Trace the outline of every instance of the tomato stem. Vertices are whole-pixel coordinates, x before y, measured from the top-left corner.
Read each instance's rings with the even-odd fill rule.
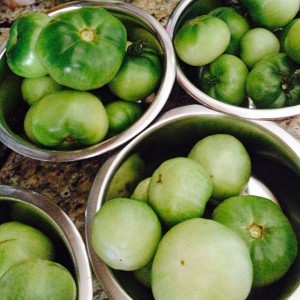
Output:
[[[80,36],[82,40],[90,43],[91,42],[95,39],[96,34],[95,30],[94,30],[90,28],[84,28],[84,29],[80,31]]]
[[[264,229],[263,226],[261,226],[257,224],[254,223],[252,224],[247,228],[252,238],[256,239],[262,237],[264,233]]]

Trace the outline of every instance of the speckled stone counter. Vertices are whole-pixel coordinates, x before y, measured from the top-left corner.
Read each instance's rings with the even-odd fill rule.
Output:
[[[88,196],[94,179],[97,172],[103,163],[112,153],[81,161],[66,163],[55,163],[36,161],[18,154],[10,150],[0,143],[0,184],[11,185],[31,189],[44,195],[57,204],[68,214],[75,224],[84,238],[84,215]],[[13,10],[0,3],[0,45],[3,45],[9,34],[9,26],[15,18],[31,11],[44,11],[63,2],[54,0],[52,1],[39,1],[34,5],[18,8]],[[139,0],[134,1],[125,1],[137,6],[147,11],[160,21],[163,26],[166,25],[168,18],[178,2],[178,0],[166,1],[157,0],[153,1]],[[176,83],[164,111],[175,106],[196,103],[186,95]],[[300,140],[300,116],[286,119],[277,122],[284,128],[298,139]],[[94,279],[94,300],[107,299],[107,296],[95,278]]]

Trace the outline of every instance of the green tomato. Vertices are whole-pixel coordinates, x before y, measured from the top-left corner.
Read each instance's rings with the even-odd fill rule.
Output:
[[[41,231],[29,225],[24,224],[20,222],[14,221],[8,221],[0,225],[0,244],[4,241],[11,240],[16,240],[21,247],[23,248],[25,253],[31,257],[34,257],[43,259],[54,260],[55,256],[55,249],[52,240],[46,235]]]
[[[300,64],[300,39],[299,35],[300,27],[300,18],[297,18],[290,22],[287,27],[288,27],[284,41],[284,47],[286,52],[291,59],[297,63]]]
[[[26,252],[26,249],[24,249],[23,245],[19,243],[16,239],[9,239],[11,240],[7,240],[0,242],[0,279],[4,273],[11,267],[15,264],[17,264],[23,261],[28,259],[30,256],[30,252]]]
[[[291,21],[295,17],[299,10],[300,6],[300,0],[241,0],[241,2],[247,9],[249,13],[251,18],[257,26],[264,27],[271,30],[280,29],[278,28],[283,27]]]
[[[130,197],[137,184],[143,179],[145,170],[145,163],[139,153],[134,152],[123,162],[115,173],[109,185],[108,190],[106,196],[106,200],[110,200],[114,198],[125,197]]]
[[[253,28],[248,31],[241,39],[240,44],[240,57],[246,64],[250,70],[258,62],[265,57],[272,54],[279,53],[280,48],[280,44],[278,39],[275,34],[271,31],[264,28]]]
[[[11,70],[16,74],[23,77],[28,78],[38,77],[46,75],[47,71],[37,53],[36,44],[38,37],[42,29],[50,22],[51,18],[46,14],[37,12],[33,12],[17,19],[13,24],[11,28],[9,38],[7,42],[6,51],[7,62]]]
[[[103,8],[99,7],[83,7],[72,11],[68,11],[58,15],[49,23],[42,30],[37,41],[37,51],[39,56],[48,72],[59,84],[72,88],[80,90],[88,90],[97,88],[102,86],[109,82],[116,74],[123,61],[126,46],[127,36],[126,30],[123,24],[109,12]]]
[[[151,288],[151,275],[152,263],[152,259],[149,263],[142,267],[138,269],[133,271],[133,274],[136,280],[143,285],[149,288]]]
[[[115,198],[105,203],[97,212],[93,220],[91,235],[91,240],[94,250],[105,263],[112,268],[120,270],[131,271],[139,269],[149,263],[152,259],[156,251],[159,242],[161,238],[161,225],[155,213],[147,203],[127,198]]]
[[[249,73],[246,83],[246,90],[248,95],[258,108],[276,108],[300,104],[300,74],[298,65],[294,62],[284,53],[279,53],[267,57],[263,59],[258,63],[255,66]]]
[[[236,8],[232,7],[226,7],[222,6],[215,9],[208,14],[218,17],[224,21],[228,26],[230,30],[231,36],[230,42],[225,52],[229,54],[238,55],[240,51],[240,40],[243,35],[250,29],[250,26],[248,22],[239,12]]]
[[[270,200],[259,196],[246,195],[234,197],[227,199],[218,206],[216,208],[213,213],[212,218],[228,227],[241,237],[247,245],[250,252],[253,265],[253,270],[254,274],[253,281],[253,286],[263,286],[268,285],[276,281],[286,273],[296,259],[298,250],[297,247],[297,240],[291,224],[287,218],[276,204]]]
[[[24,300],[45,299],[68,300],[75,300],[77,294],[75,281],[71,273],[63,266],[57,263],[46,260],[36,259],[30,259],[13,266],[0,278],[0,288],[1,300],[5,300],[20,299]]]
[[[25,131],[28,137],[34,142],[48,147],[61,148],[74,148],[80,146],[92,145],[97,143],[104,139],[108,130],[108,118],[104,107],[100,100],[95,96],[88,92],[84,92],[72,90],[64,90],[48,95],[30,107],[25,116],[24,125]]]
[[[121,100],[117,100],[107,104],[105,107],[108,116],[109,124],[109,131],[108,135],[113,136],[118,134],[122,132],[128,128],[133,124],[142,116],[143,110],[140,103],[135,103]]]
[[[203,66],[213,61],[226,50],[230,42],[231,35],[228,25],[221,19],[211,15],[202,15],[189,20],[179,28],[174,37],[174,46],[176,53],[181,60],[187,64],[194,66]]]
[[[54,92],[59,91],[64,89],[64,87],[59,84],[55,81],[50,77],[50,76],[46,75],[45,76],[33,78],[24,78],[21,85],[21,90],[22,96],[24,100],[27,104],[31,105],[38,101],[47,95],[48,95]]]
[[[190,218],[199,217],[203,215],[206,205],[212,193],[212,183],[208,174],[200,164],[196,161],[186,157],[176,157],[164,161],[152,174],[148,189],[148,202],[153,208],[162,222],[169,227]]]
[[[201,72],[200,77],[200,81],[199,85],[202,90],[207,94],[212,97],[223,102],[234,105],[240,105],[246,98],[246,80],[249,72],[247,67],[243,61],[236,56],[229,54],[222,54],[211,63],[205,67]]]
[[[136,101],[144,99],[156,90],[160,83],[162,75],[162,68],[160,60],[155,51],[149,48],[143,48],[142,43],[134,43],[128,47],[125,58],[117,74],[108,84],[111,91],[118,97],[124,100],[131,101]]]
[[[227,134],[213,134],[215,135],[210,135],[198,141],[192,148],[188,156],[189,157],[197,161],[202,165],[209,175],[212,181],[213,185],[212,197],[214,200],[221,201],[231,196],[239,195],[245,188],[250,178],[251,172],[251,160],[246,148],[238,139],[231,135]]]
[[[251,260],[249,252],[245,243],[239,236],[225,226],[215,221],[207,219],[195,218],[183,222],[172,227],[163,237],[159,245],[153,261],[152,270],[152,289],[154,298],[158,300],[181,299],[207,299],[222,300],[226,299],[235,300],[239,300],[246,299],[251,290],[253,273]]]
[[[152,177],[147,177],[138,183],[133,192],[130,198],[133,199],[142,201],[147,202],[148,202],[148,189],[151,178]]]

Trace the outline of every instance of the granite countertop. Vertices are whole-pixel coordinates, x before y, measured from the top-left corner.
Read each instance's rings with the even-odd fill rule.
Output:
[[[100,167],[110,154],[99,156],[81,161],[64,163],[58,163],[37,161],[18,154],[12,151],[0,143],[0,184],[11,185],[31,189],[44,195],[57,204],[68,214],[75,224],[84,238],[84,215],[88,196],[94,179]],[[1,2],[0,7],[0,45],[4,43],[8,36],[9,32],[8,27],[15,18],[31,11],[46,11],[47,9],[67,1],[47,0],[49,1],[37,1],[34,5],[18,8],[13,10],[9,8]],[[169,17],[179,0],[166,1],[158,0],[153,1],[139,0],[134,1],[125,1],[144,9],[158,19],[163,26],[165,26]],[[300,140],[300,116],[279,120],[278,124],[284,128],[294,136]],[[185,95],[183,96],[182,92],[179,86],[175,84],[171,97],[173,102],[179,94],[181,98],[181,105],[187,104],[195,102]],[[96,279],[94,279],[95,288],[94,299],[107,299],[106,295]],[[168,103],[164,109],[168,109],[177,104],[176,101],[172,103]]]

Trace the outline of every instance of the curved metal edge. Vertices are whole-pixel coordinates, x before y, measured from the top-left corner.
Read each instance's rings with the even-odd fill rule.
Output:
[[[74,263],[74,266],[77,278],[78,288],[78,294],[77,296],[78,300],[93,300],[93,294],[92,277],[90,263],[88,259],[86,247],[78,230],[67,214],[58,206],[43,195],[27,189],[4,185],[0,185],[0,196],[11,198],[28,203],[39,209],[53,219],[57,226],[57,230],[61,231],[65,244],[68,249]]]

